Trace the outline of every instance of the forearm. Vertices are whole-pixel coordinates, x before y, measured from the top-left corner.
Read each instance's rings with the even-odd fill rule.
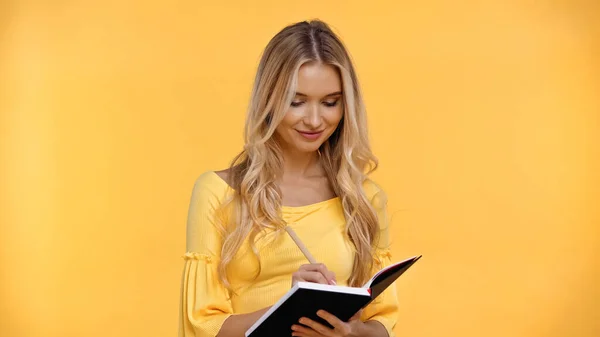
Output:
[[[268,307],[251,313],[245,314],[241,314],[233,315],[226,319],[223,324],[217,336],[218,337],[243,337],[245,333],[262,315],[268,311],[270,307]]]
[[[360,336],[363,337],[389,337],[388,334],[387,330],[383,324],[378,321],[374,320],[370,320],[365,322],[363,326],[364,329],[360,332]]]

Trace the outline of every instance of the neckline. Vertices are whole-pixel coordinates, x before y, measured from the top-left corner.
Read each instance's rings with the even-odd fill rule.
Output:
[[[316,202],[309,204],[296,206],[286,205],[281,206],[282,210],[288,210],[293,211],[300,210],[309,209],[322,206],[327,204],[336,202],[340,200],[340,196],[335,196],[335,197],[328,199]],[[216,171],[210,171],[215,178],[222,184],[226,186],[229,190],[234,191],[233,187],[228,184],[225,180],[216,173]]]

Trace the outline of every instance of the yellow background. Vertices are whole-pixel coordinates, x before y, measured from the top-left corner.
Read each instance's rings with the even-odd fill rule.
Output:
[[[193,181],[202,171],[223,168],[241,147],[243,121],[253,75],[261,52],[270,38],[287,23],[314,17],[325,19],[342,37],[354,57],[366,98],[374,148],[382,163],[375,177],[389,194],[396,260],[420,253],[425,257],[397,282],[402,309],[397,331],[400,336],[550,336],[600,337],[600,5],[596,0],[530,1],[515,0],[465,1],[261,1],[220,4],[216,1],[3,1],[0,10],[0,184],[0,336],[172,336],[176,334],[186,214]]]

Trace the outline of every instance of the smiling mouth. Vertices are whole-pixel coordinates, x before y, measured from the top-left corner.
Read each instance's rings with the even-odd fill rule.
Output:
[[[304,131],[296,130],[299,132],[303,134],[309,134],[307,135],[316,134],[320,134],[324,131],[323,130],[319,131]]]
[[[325,130],[317,131],[304,131],[296,130],[297,132],[305,138],[312,140],[319,138],[320,136],[324,131]]]

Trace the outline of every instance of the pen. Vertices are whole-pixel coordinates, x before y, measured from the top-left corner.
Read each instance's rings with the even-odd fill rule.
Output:
[[[286,226],[285,229],[308,260],[311,264],[316,264],[317,262],[313,256],[311,254],[306,247],[299,238],[295,232],[290,226]]]

